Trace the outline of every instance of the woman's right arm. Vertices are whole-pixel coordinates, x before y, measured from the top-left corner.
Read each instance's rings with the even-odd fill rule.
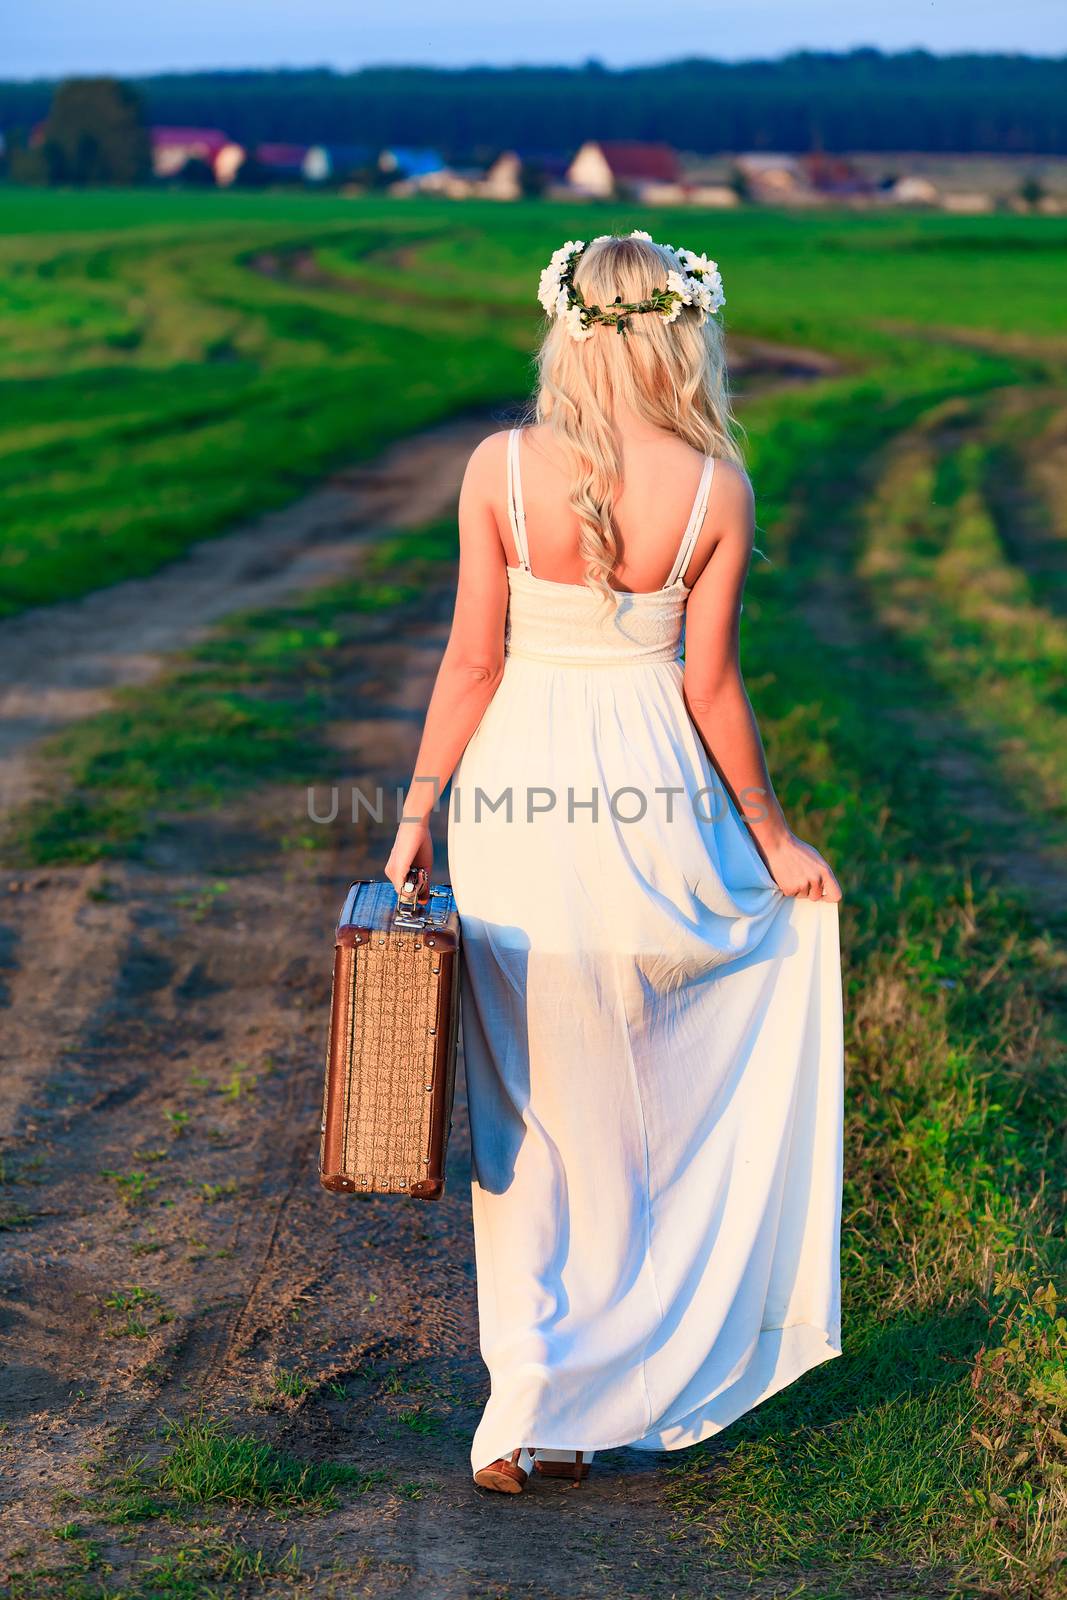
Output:
[[[791,832],[773,789],[760,736],[741,672],[739,646],[741,597],[751,558],[754,529],[754,509],[751,487],[745,474],[728,463],[719,462],[709,517],[714,517],[715,543],[687,601],[684,689],[687,708],[711,760],[730,793],[778,887],[788,896],[839,901],[842,892],[832,871],[821,855]]]
[[[450,633],[431,695],[413,775],[405,797],[401,822],[386,865],[386,875],[398,890],[411,863],[430,867],[432,858],[428,821],[466,746],[479,725],[501,681],[504,667],[504,637],[509,594],[505,553],[498,534],[493,506],[494,491],[503,471],[504,458],[499,436],[492,436],[475,450],[466,469],[458,507],[459,559],[456,600]]]

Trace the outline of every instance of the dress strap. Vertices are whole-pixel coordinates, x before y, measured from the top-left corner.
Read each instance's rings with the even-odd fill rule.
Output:
[[[684,532],[675,561],[663,588],[671,588],[680,581],[688,565],[700,533],[706,512],[715,466],[715,457],[707,455],[688,523]]]
[[[509,520],[521,567],[532,575],[529,557],[519,458],[520,428],[513,428],[509,434],[507,453],[507,495]]]

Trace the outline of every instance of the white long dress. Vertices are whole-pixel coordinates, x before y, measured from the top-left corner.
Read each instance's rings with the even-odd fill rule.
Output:
[[[616,595],[606,617],[587,587],[539,579],[530,569],[515,430],[508,445],[509,513],[521,565],[512,568],[503,680],[455,772],[449,806],[448,863],[463,927],[462,1026],[473,1148],[473,1199],[481,1347],[492,1391],[471,1448],[475,1469],[521,1445],[557,1450],[678,1449],[711,1435],[818,1363],[838,1354],[842,1087],[841,985],[837,906],[782,896],[714,775],[683,700],[681,653],[687,592],[682,580],[703,520],[714,463],[709,457],[672,573],[661,591]]]

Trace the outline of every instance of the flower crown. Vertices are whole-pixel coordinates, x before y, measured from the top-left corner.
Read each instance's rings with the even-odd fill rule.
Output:
[[[673,322],[687,305],[698,310],[700,323],[725,304],[722,279],[716,262],[687,250],[669,247],[681,270],[668,270],[666,287],[654,289],[648,299],[625,304],[618,295],[609,306],[587,305],[581,291],[573,282],[577,265],[588,246],[584,241],[569,241],[555,251],[540,277],[538,300],[549,317],[561,317],[575,341],[592,338],[596,324],[613,325],[621,336],[626,334],[633,315],[657,312],[668,322]],[[628,237],[652,242],[648,232],[634,230]],[[595,243],[618,236],[602,235],[590,242]]]

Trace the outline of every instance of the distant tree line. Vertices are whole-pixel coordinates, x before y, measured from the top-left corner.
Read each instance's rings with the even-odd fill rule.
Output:
[[[983,152],[1067,154],[1067,60],[1009,55],[936,56],[920,51],[890,55],[863,48],[846,54],[798,53],[775,61],[727,63],[695,58],[652,67],[610,70],[593,61],[579,68],[372,68],[347,74],[326,70],[216,72],[155,76],[133,81],[151,123],[221,126],[242,144],[271,140],[434,146],[453,161],[504,148],[571,151],[587,138],[662,140],[684,150],[878,151]],[[29,128],[49,113],[53,83],[0,83],[0,129]]]
[[[9,176],[20,182],[84,185],[141,183],[151,174],[151,145],[140,96],[129,86],[109,77],[71,79],[59,84],[51,98],[47,116],[37,138],[30,140],[21,129],[13,134],[7,154]]]

